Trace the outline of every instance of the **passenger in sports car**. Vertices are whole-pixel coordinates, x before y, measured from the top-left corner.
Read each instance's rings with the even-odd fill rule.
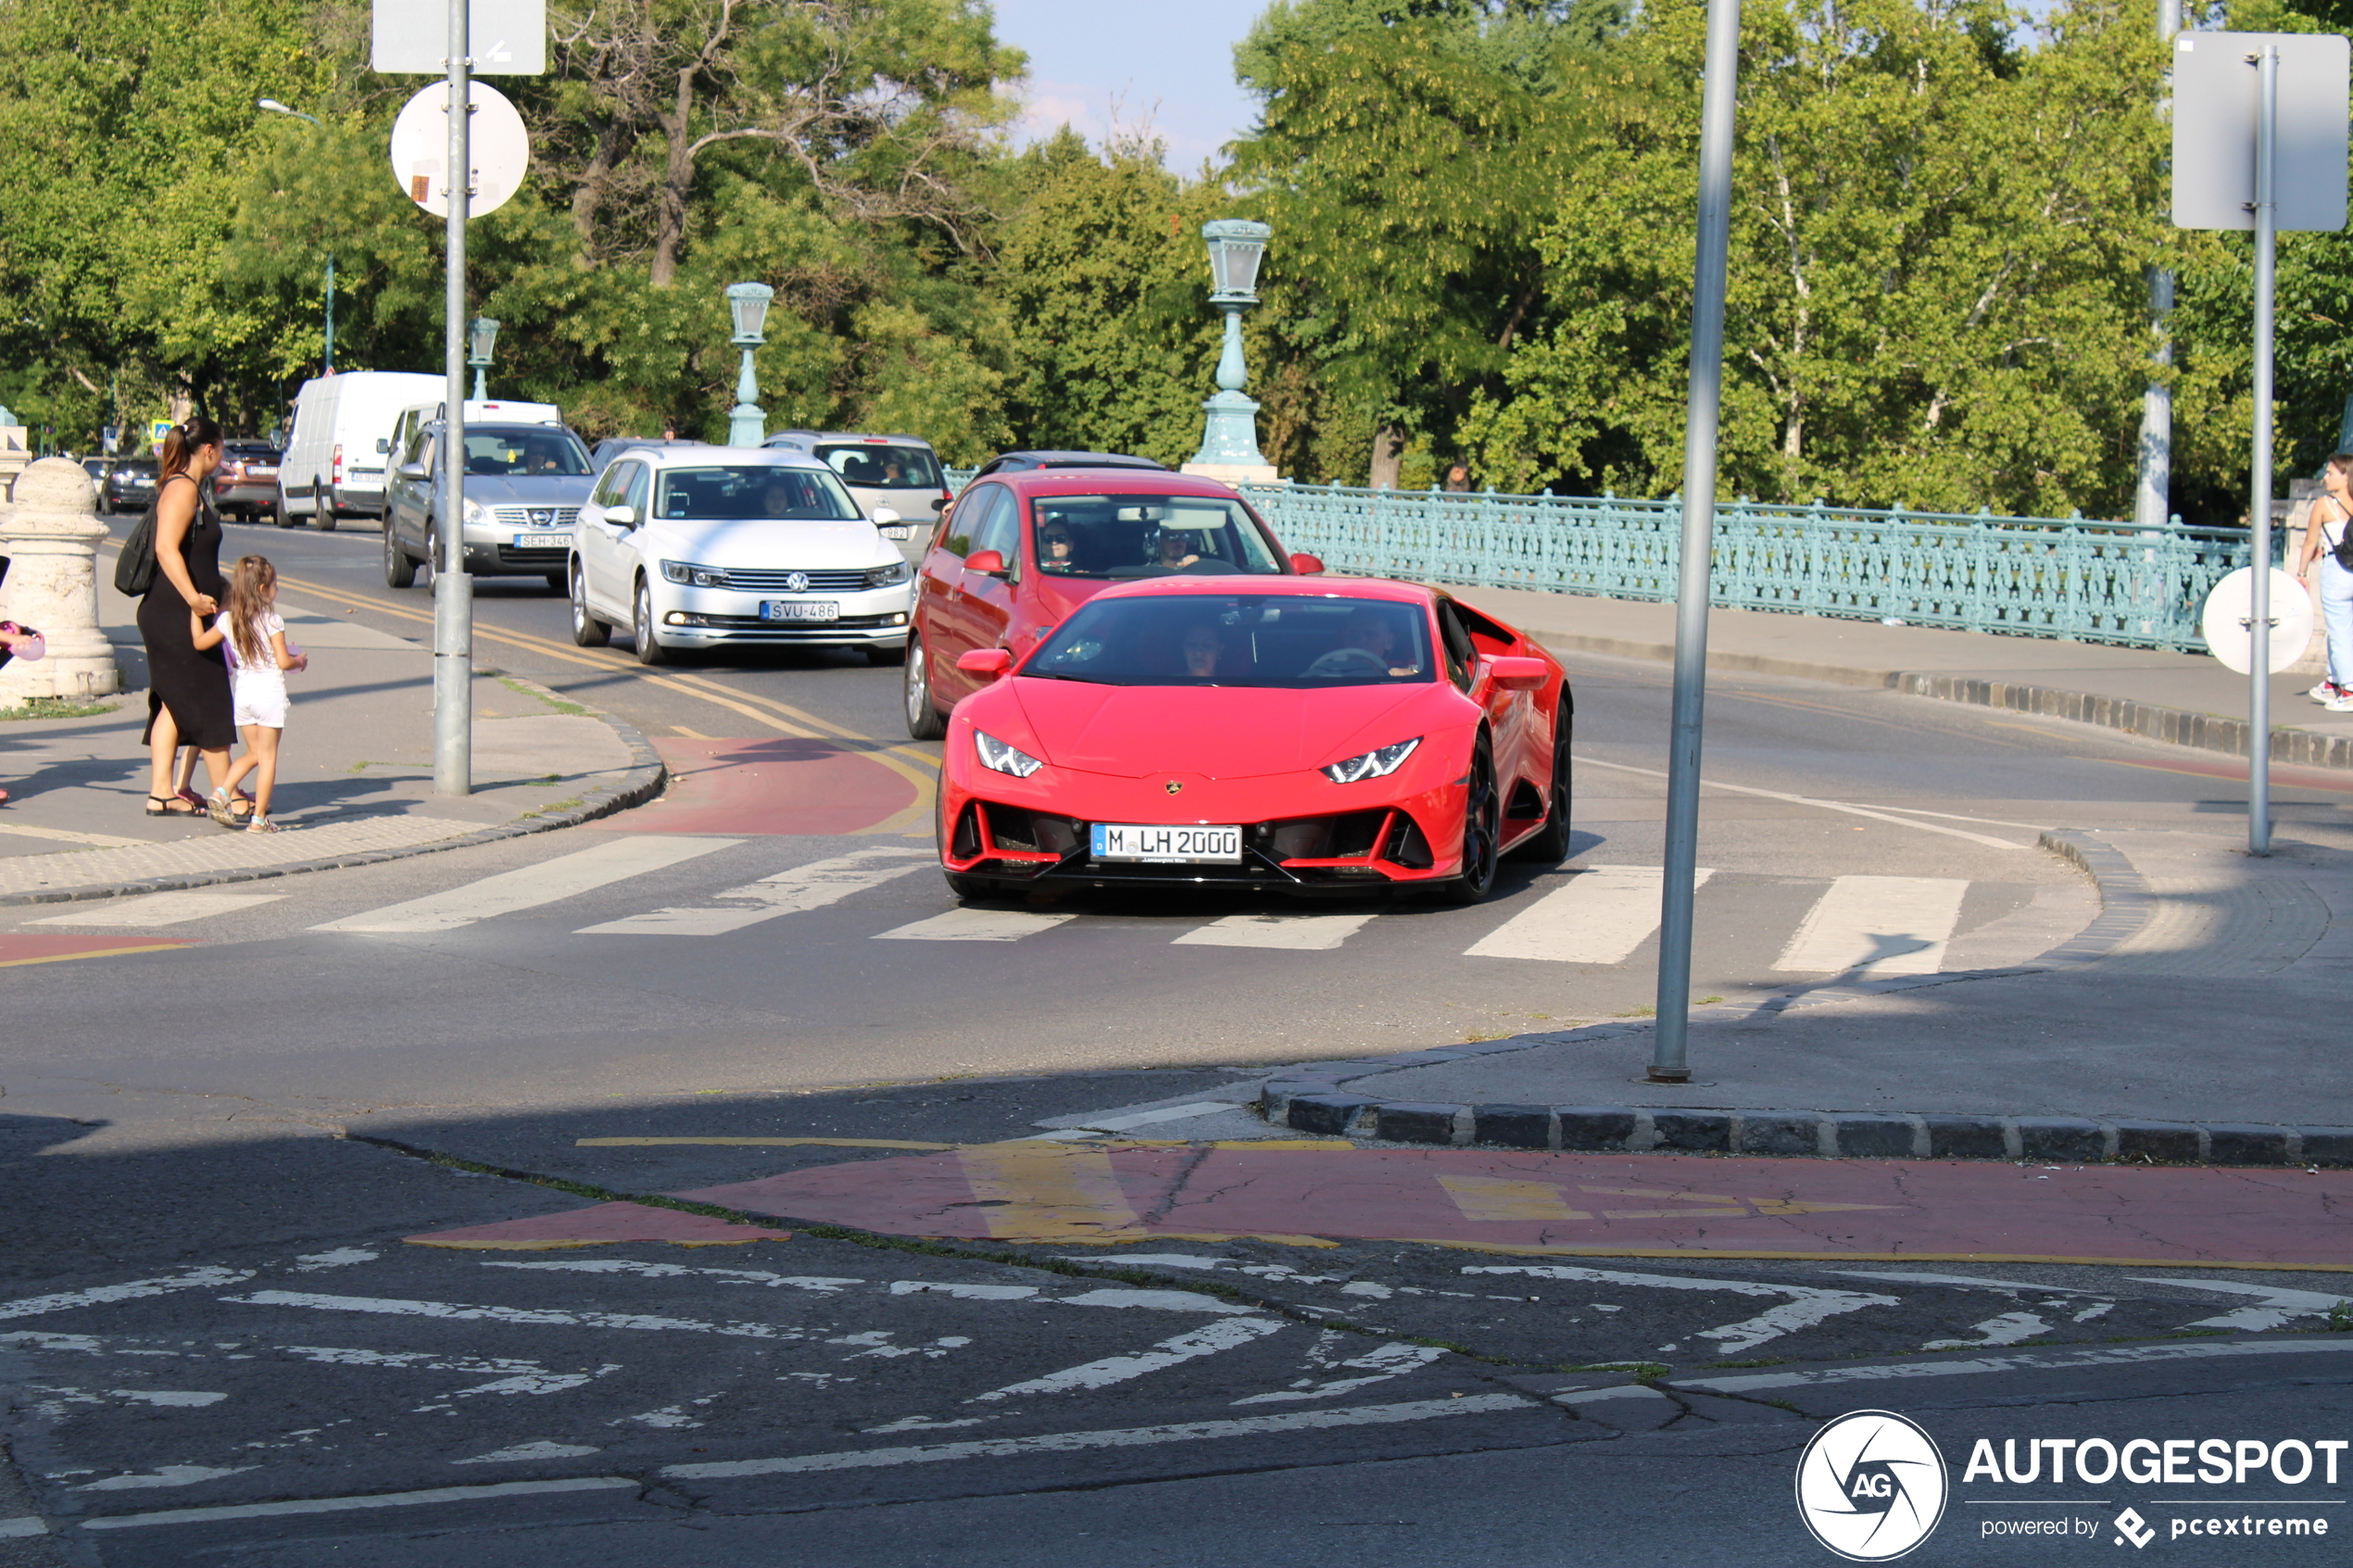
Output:
[[[1396,633],[1390,616],[1378,609],[1367,608],[1352,612],[1331,651],[1315,663],[1329,668],[1353,662],[1348,655],[1359,652],[1383,666],[1391,677],[1407,677],[1420,674],[1419,662],[1397,663],[1396,659]]]

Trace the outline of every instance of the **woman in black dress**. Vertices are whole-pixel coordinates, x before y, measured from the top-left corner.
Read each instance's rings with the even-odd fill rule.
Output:
[[[147,815],[197,815],[199,810],[174,788],[171,767],[180,746],[193,746],[200,752],[216,789],[226,778],[235,732],[230,679],[220,649],[198,650],[194,645],[189,612],[212,616],[225,585],[217,562],[222,535],[220,521],[202,495],[202,483],[220,465],[223,436],[214,420],[195,416],[169,433],[159,453],[155,546],[157,571],[136,613],[148,658],[150,717],[145,738],[152,755]]]

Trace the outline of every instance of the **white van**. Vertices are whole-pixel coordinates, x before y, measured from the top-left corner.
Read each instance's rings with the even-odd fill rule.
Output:
[[[404,408],[445,392],[447,383],[442,375],[391,371],[353,371],[315,378],[306,383],[297,395],[294,423],[280,468],[278,521],[284,527],[306,516],[313,519],[321,531],[332,531],[341,515],[382,516],[394,424]]]
[[[563,420],[561,408],[549,403],[468,399],[464,405],[464,418],[468,424],[482,423],[562,425]],[[428,403],[419,403],[400,410],[390,435],[389,453],[396,463],[398,454],[405,452],[417,431],[425,424],[442,420],[447,401],[439,398]]]

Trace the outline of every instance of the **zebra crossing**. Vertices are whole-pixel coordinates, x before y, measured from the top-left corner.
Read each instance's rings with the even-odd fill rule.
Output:
[[[1665,874],[1659,866],[1601,864],[1570,871],[1529,900],[1441,915],[1390,906],[1252,909],[1178,922],[1121,910],[1091,910],[1081,901],[1051,909],[959,905],[866,933],[870,940],[913,943],[1020,943],[1069,928],[1103,927],[1165,946],[1246,948],[1307,954],[1340,951],[1402,918],[1446,935],[1461,959],[1606,968],[1629,963],[1656,935]],[[1796,921],[1784,944],[1776,935],[1755,960],[1791,974],[1922,975],[1945,969],[1971,884],[1964,878],[1850,874],[1810,883],[1774,879],[1791,893],[1810,889],[1810,903],[1795,917],[1795,898],[1777,893]],[[746,842],[719,836],[626,834],[528,867],[483,877],[463,885],[307,925],[313,934],[435,936],[595,895],[610,903],[613,889]],[[725,936],[887,889],[936,863],[929,848],[886,844],[820,859],[698,897],[567,928],[565,935],[590,942],[611,938],[704,939]],[[156,929],[252,910],[285,900],[289,895],[180,892],[82,906],[28,924]],[[1991,960],[1974,935],[1959,968],[2023,961],[2032,952]],[[1715,868],[1696,871],[1695,891],[1723,885]],[[1466,943],[1462,924],[1485,918],[1493,923]]]

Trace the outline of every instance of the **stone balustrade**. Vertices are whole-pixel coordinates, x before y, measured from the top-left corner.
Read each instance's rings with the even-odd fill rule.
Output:
[[[46,658],[37,661],[13,660],[0,668],[0,708],[20,707],[30,698],[84,700],[118,692],[121,684],[113,646],[98,626],[97,546],[108,532],[94,517],[94,500],[87,473],[77,464],[58,458],[34,461],[13,481],[11,504],[0,509],[0,552],[10,563],[0,583],[0,619],[40,630],[46,643]]]

